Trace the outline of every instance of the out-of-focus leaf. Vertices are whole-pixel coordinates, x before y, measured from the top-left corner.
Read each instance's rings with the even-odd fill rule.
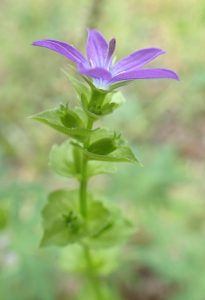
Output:
[[[48,202],[43,211],[43,222],[44,234],[41,242],[41,246],[47,246],[51,245],[62,246],[75,243],[83,243],[88,244],[93,247],[97,247],[101,248],[123,243],[133,231],[133,228],[130,223],[122,217],[119,211],[109,207],[102,202],[94,200],[92,196],[88,195],[89,199],[88,203],[86,220],[81,216],[79,208],[78,193],[77,189],[73,191],[59,190],[49,194]]]
[[[82,159],[82,149],[72,146],[69,141],[67,141],[59,145],[54,145],[51,150],[49,156],[49,164],[52,169],[58,174],[65,177],[75,177],[79,179],[81,175]],[[95,176],[100,174],[113,173],[116,171],[116,167],[107,162],[93,161],[89,161],[87,168],[87,176],[90,177]]]
[[[115,173],[116,171],[116,167],[109,162],[99,161],[89,161],[87,169],[87,175],[90,177],[98,175],[103,174]]]
[[[113,289],[108,288],[108,286],[106,286],[102,281],[101,286],[102,299],[109,300],[122,300],[121,296]],[[87,285],[86,288],[82,289],[74,299],[75,300],[96,300],[96,297],[94,292],[93,294],[93,289],[89,286],[91,285]]]
[[[41,244],[42,246],[53,245],[63,246],[77,242],[77,243],[81,243],[83,240],[96,235],[109,223],[110,217],[110,213],[108,209],[104,207],[102,203],[98,201],[94,201],[90,195],[89,197],[89,201],[86,221],[82,218],[80,213],[78,199],[78,191],[59,190],[54,192],[49,195],[48,202],[43,211],[43,219],[44,235]]]
[[[69,177],[75,177],[79,175],[79,174],[76,169],[76,167],[73,160],[73,151],[72,146],[69,141],[67,141],[59,145],[54,145],[51,150],[49,156],[49,164],[54,171],[58,174],[62,176]]]
[[[0,231],[5,229],[7,227],[9,215],[7,208],[6,209],[5,205],[1,205],[0,208]]]
[[[125,98],[121,92],[118,91],[113,93],[108,95],[106,99],[106,103],[111,103],[115,104],[119,106],[123,105],[126,101],[126,99]]]
[[[85,226],[78,209],[76,200],[77,196],[77,191],[58,190],[58,191],[53,192],[49,195],[47,204],[43,210],[42,214],[43,216],[43,222],[44,234],[41,242],[41,246],[55,245],[62,246],[80,241],[80,240],[85,233]]]
[[[110,247],[112,248],[100,249],[95,250],[93,248],[90,250],[92,255],[93,267],[97,273],[102,275],[106,275],[112,272],[119,266],[118,258],[120,253],[120,248],[118,247]],[[79,245],[71,245],[62,250],[60,258],[60,264],[64,270],[72,272],[87,273],[87,267],[88,269],[87,263],[85,259],[85,256],[83,247]]]
[[[89,245],[95,248],[100,248],[98,249],[113,247],[117,245],[123,244],[136,230],[133,225],[128,219],[124,218],[121,212],[117,209],[107,205],[106,206],[110,213],[108,222],[103,226],[99,229],[94,232],[89,239]]]

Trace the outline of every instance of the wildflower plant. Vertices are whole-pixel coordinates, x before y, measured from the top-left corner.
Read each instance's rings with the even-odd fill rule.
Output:
[[[61,41],[47,39],[33,42],[33,45],[50,49],[64,56],[76,65],[77,72],[80,76],[80,80],[68,75],[74,86],[80,100],[78,106],[72,108],[67,104],[62,104],[58,107],[36,114],[32,118],[48,125],[66,136],[66,141],[60,145],[54,145],[51,150],[49,158],[49,164],[56,173],[64,177],[75,178],[79,183],[79,188],[71,190],[61,189],[54,191],[48,196],[48,201],[42,212],[44,233],[41,242],[41,246],[59,246],[78,245],[81,251],[74,254],[82,256],[85,262],[85,267],[81,269],[89,280],[93,293],[87,299],[108,300],[114,298],[105,290],[102,280],[100,279],[102,263],[106,261],[106,253],[101,262],[97,259],[99,253],[110,248],[115,249],[123,244],[134,231],[134,227],[118,208],[114,207],[112,203],[106,201],[96,196],[88,190],[88,182],[91,177],[101,174],[113,172],[113,163],[119,163],[123,162],[139,164],[139,160],[120,133],[104,128],[100,128],[94,124],[106,115],[113,113],[121,104],[121,98],[117,88],[134,80],[141,79],[166,78],[178,80],[177,74],[171,70],[156,68],[143,68],[147,63],[166,52],[157,48],[149,48],[136,51],[128,56],[114,63],[112,57],[115,50],[116,42],[114,38],[108,43],[101,33],[96,30],[89,30],[86,49],[87,58],[73,46]]]

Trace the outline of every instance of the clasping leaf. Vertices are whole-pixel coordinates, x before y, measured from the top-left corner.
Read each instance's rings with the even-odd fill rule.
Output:
[[[48,125],[58,131],[69,136],[74,138],[78,140],[82,140],[90,135],[91,131],[91,130],[86,129],[85,118],[82,118],[83,111],[78,108],[77,108],[73,111],[69,110],[68,106],[61,105],[60,108],[57,108],[45,111],[32,116],[31,117],[31,118]]]
[[[140,162],[132,151],[128,144],[126,142],[120,135],[109,131],[105,129],[96,129],[98,130],[93,131],[91,135],[90,136],[90,145],[86,148],[80,147],[82,146],[78,143],[73,143],[73,145],[82,149],[88,158],[88,159],[93,160],[99,161],[116,162],[140,163]]]
[[[48,199],[48,203],[45,207],[42,213],[43,217],[44,234],[41,242],[41,246],[55,245],[62,246],[73,243],[79,241],[84,234],[85,228],[83,225],[83,221],[79,212],[77,208],[76,196],[76,192],[72,191],[58,190],[50,194]]]
[[[69,177],[78,177],[79,175],[78,171],[76,170],[76,166],[73,160],[73,150],[71,145],[69,141],[67,141],[59,145],[54,145],[51,149],[49,156],[49,164],[52,169],[58,174],[62,176]]]
[[[62,246],[75,243],[82,244],[87,244],[93,247],[106,247],[124,242],[133,230],[130,222],[124,219],[118,211],[111,209],[106,205],[103,202],[95,200],[91,195],[88,195],[88,199],[87,216],[86,220],[81,216],[79,207],[78,196],[78,191],[76,190],[71,191],[65,190],[58,190],[51,193],[48,198],[48,202],[42,212],[44,233],[41,243],[41,246],[47,246],[51,245]]]
[[[75,147],[68,141],[67,141],[59,145],[54,145],[51,150],[49,156],[49,164],[52,169],[58,174],[65,177],[74,177],[78,179],[80,178],[81,174],[82,160],[82,156],[83,152],[81,148]],[[87,176],[90,177],[101,174],[109,173],[113,173],[116,171],[116,167],[111,164],[106,162],[94,161],[89,161],[87,168]]]

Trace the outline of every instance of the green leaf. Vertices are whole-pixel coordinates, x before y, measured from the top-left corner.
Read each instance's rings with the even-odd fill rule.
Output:
[[[45,111],[35,115],[31,116],[31,118],[46,124],[60,132],[76,139],[81,140],[88,137],[92,131],[85,128],[79,127],[73,127],[75,121],[75,126],[77,126],[77,123],[82,126],[83,122],[83,121],[78,113],[78,122],[77,119],[77,111],[73,113],[72,120],[68,121],[69,117],[67,114],[67,116],[62,122],[62,117],[66,117],[61,115],[61,110],[62,112],[62,107],[59,108],[61,109],[57,108]],[[70,126],[69,128],[69,124],[70,122]]]
[[[48,202],[42,212],[44,233],[41,243],[41,246],[47,246],[51,245],[62,246],[75,243],[88,244],[93,247],[107,247],[122,243],[128,236],[131,232],[131,224],[121,216],[120,212],[109,208],[109,207],[102,202],[94,200],[92,196],[88,195],[87,201],[88,205],[87,210],[87,217],[85,221],[82,217],[79,210],[78,197],[78,190],[71,191],[63,190],[59,190],[50,194],[48,198]]]
[[[112,93],[94,89],[94,91],[92,88],[92,93],[91,97],[88,98],[83,92],[81,95],[81,101],[84,109],[87,115],[94,119],[98,119],[101,117],[111,113],[125,102],[124,98],[120,92],[112,92]]]
[[[75,77],[69,74],[71,73],[66,71],[67,70],[62,70],[63,72],[68,78],[74,87],[78,95],[81,96],[83,94],[87,97],[89,98],[91,93],[91,89],[89,84],[87,84],[81,80],[79,80]]]
[[[106,103],[106,104],[102,106],[101,111],[101,115],[105,116],[106,115],[110,114],[111,113],[116,109],[120,106],[119,105],[115,103]]]
[[[87,148],[88,152],[91,152],[95,154],[105,155],[110,153],[116,150],[117,146],[114,138],[103,138],[93,143]]]
[[[76,167],[73,161],[73,150],[71,145],[69,141],[67,141],[59,145],[54,145],[51,150],[49,156],[49,164],[52,169],[58,174],[62,176],[69,177],[75,177],[79,175],[76,171]]]
[[[68,141],[67,141],[59,145],[54,145],[51,150],[49,156],[49,165],[58,175],[66,177],[74,177],[79,179],[81,175],[82,159],[82,149],[75,147]],[[87,176],[90,177],[95,176],[100,174],[113,173],[116,171],[116,167],[111,165],[112,164],[104,162],[96,161],[89,161],[87,169]]]
[[[89,103],[89,98],[83,93],[80,95],[82,106],[85,112],[88,116],[89,117],[95,120],[96,120],[100,117],[98,115],[88,109]]]
[[[140,163],[140,162],[136,157],[127,143],[118,135],[117,134],[105,129],[95,129],[90,136],[90,146],[86,149],[85,149],[79,144],[74,143],[75,146],[81,148],[89,159],[92,160],[100,161],[115,162]]]
[[[124,218],[119,210],[110,205],[106,204],[103,204],[109,212],[109,218],[107,218],[107,222],[104,222],[100,228],[96,228],[95,232],[89,237],[88,242],[89,246],[102,249],[103,248],[111,247],[122,244],[136,231],[130,221]]]
[[[119,107],[125,103],[126,101],[126,100],[121,92],[115,92],[117,91],[110,93],[109,93],[106,98],[104,103],[103,110],[106,106],[107,105],[111,105],[111,108],[113,105],[113,110]],[[111,110],[110,112],[112,112]]]
[[[95,142],[100,140],[101,139],[107,138],[111,138],[116,135],[114,132],[106,128],[98,128],[94,130],[93,130],[91,135],[90,136],[89,140],[90,144],[95,143]]]
[[[110,222],[111,218],[109,210],[104,206],[102,202],[98,201],[90,201],[89,203],[88,216],[88,220],[87,227],[89,232],[89,236],[94,236],[103,230]]]
[[[43,220],[44,234],[41,242],[41,246],[56,245],[63,246],[74,243],[80,240],[84,234],[85,230],[84,223],[77,207],[77,200],[76,202],[77,195],[76,191],[60,190],[53,192],[49,195],[47,204],[43,210],[42,214],[43,216]]]
[[[44,233],[42,241],[40,246],[54,245],[63,246],[77,242],[79,243],[83,241],[84,239],[94,235],[100,231],[104,228],[110,218],[109,211],[104,207],[102,203],[98,201],[94,201],[92,197],[88,195],[88,207],[87,218],[86,222],[81,216],[79,209],[78,198],[78,191],[59,190],[54,192],[49,195],[48,202],[43,211],[43,221]]]
[[[101,111],[102,109],[102,115],[106,115],[111,113],[118,108],[123,104],[124,104],[126,100],[125,99],[121,92],[113,92],[109,94],[108,94],[103,105]]]
[[[117,149],[111,152],[106,155],[103,155],[90,152],[86,150],[84,150],[85,153],[90,160],[95,160],[111,162],[119,162],[136,163],[140,163],[139,161],[128,145],[124,144],[121,144]]]
[[[68,128],[80,128],[84,127],[84,123],[78,115],[74,110],[69,109],[68,105],[60,105],[59,113],[60,119],[64,126]]]
[[[109,161],[109,163],[101,161],[89,161],[87,169],[87,175],[90,177],[98,175],[103,174],[115,173],[116,171],[116,166],[112,165]]]

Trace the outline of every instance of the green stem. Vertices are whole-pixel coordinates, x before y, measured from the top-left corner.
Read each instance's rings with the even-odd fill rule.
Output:
[[[84,155],[83,154],[82,165],[81,175],[80,186],[80,192],[79,196],[80,204],[80,211],[82,215],[86,220],[87,217],[87,180],[88,182],[87,175],[87,168],[88,160],[86,156]],[[92,129],[93,123],[93,119],[88,118],[87,129]],[[87,147],[89,144],[89,139],[84,143],[84,147]]]
[[[103,296],[102,293],[99,279],[95,271],[95,269],[93,263],[92,255],[88,246],[86,245],[82,245],[84,252],[85,259],[87,264],[87,268],[89,276],[90,283],[92,287],[96,300],[103,300]],[[87,157],[83,154],[83,160],[82,164],[81,175],[79,193],[79,200],[80,210],[81,214],[86,221],[87,218],[87,184],[88,180],[87,175],[87,167],[88,161]],[[87,127],[88,129],[92,129],[93,124],[93,120],[92,119],[88,119]],[[89,139],[84,143],[84,147],[87,147],[89,144]]]
[[[80,211],[82,215],[86,220],[87,216],[87,194],[86,196],[87,188],[87,158],[83,156],[82,169],[80,184],[80,190],[79,194],[80,206]]]
[[[101,288],[100,282],[98,277],[95,272],[95,269],[94,269],[92,256],[89,248],[87,247],[89,246],[83,246],[84,250],[84,253],[87,264],[87,268],[89,276],[89,278],[93,291],[95,295],[96,300],[102,300],[104,299]]]

